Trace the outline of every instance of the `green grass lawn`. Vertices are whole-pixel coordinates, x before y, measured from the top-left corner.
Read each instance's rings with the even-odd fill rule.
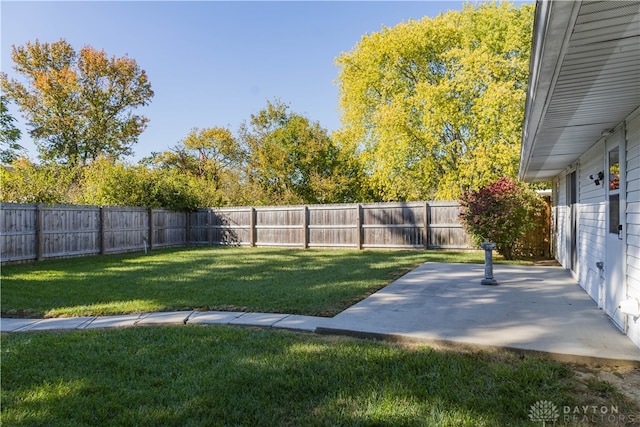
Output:
[[[522,357],[506,352],[457,352],[436,350],[427,346],[412,346],[267,329],[191,325],[185,326],[4,334],[0,338],[2,392],[0,404],[3,425],[30,426],[278,426],[282,425],[355,426],[532,426],[528,416],[531,405],[543,400],[554,403],[562,413],[563,406],[615,406],[620,414],[638,414],[638,407],[619,393],[616,387],[599,379],[581,380],[571,366],[530,356]],[[55,316],[99,315],[181,309],[227,309],[332,316],[423,262],[483,262],[483,252],[298,250],[245,248],[185,248],[141,254],[77,258],[7,266],[2,269],[2,315]]]
[[[149,254],[130,254],[63,259],[2,267],[2,316],[52,317],[119,314],[193,309],[247,311],[332,316],[391,282],[395,278],[426,261],[449,262],[484,262],[482,252],[318,250],[206,247],[155,251]]]
[[[405,347],[395,344],[275,330],[219,326],[181,326],[14,334],[2,335],[2,420],[4,425],[21,426],[43,425],[52,426],[308,426],[531,426],[528,416],[531,406],[541,400],[553,402],[562,416],[564,406],[589,405],[616,407],[620,414],[637,414],[638,408],[600,380],[591,390],[577,379],[571,367],[556,362],[506,353],[437,351],[427,346]]]

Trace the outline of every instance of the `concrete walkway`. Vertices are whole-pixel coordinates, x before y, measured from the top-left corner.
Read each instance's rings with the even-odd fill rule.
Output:
[[[503,348],[544,353],[557,359],[586,363],[601,363],[640,366],[640,349],[619,331],[575,281],[567,271],[559,267],[521,266],[494,266],[494,274],[499,286],[483,286],[479,284],[484,275],[483,265],[426,263],[381,290],[332,318],[279,314],[231,312],[209,312],[187,311],[101,317],[40,319],[0,319],[0,332],[15,332],[57,329],[82,329],[181,324],[222,324],[280,328],[327,334],[341,334],[364,337],[425,342],[452,347]]]
[[[209,311],[180,311],[176,312],[161,312],[144,314],[88,317],[37,319],[22,319],[4,318],[0,319],[0,333],[52,330],[87,329],[127,327],[196,324],[222,324],[246,326],[269,327],[313,332],[319,327],[332,320],[328,318],[284,314],[233,312]]]

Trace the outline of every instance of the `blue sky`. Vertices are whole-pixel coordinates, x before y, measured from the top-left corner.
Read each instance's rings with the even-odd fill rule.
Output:
[[[105,50],[108,55],[122,56],[128,54],[147,72],[155,94],[150,105],[136,110],[150,119],[149,125],[134,147],[134,155],[126,160],[134,162],[154,151],[163,151],[177,144],[193,128],[224,126],[235,132],[241,123],[266,105],[267,100],[279,99],[290,105],[291,111],[304,115],[330,131],[339,129],[338,89],[335,83],[338,73],[334,60],[342,52],[351,51],[364,34],[380,31],[383,26],[392,27],[401,22],[462,8],[463,2],[445,1],[380,2],[300,1],[276,2],[269,1],[151,2],[15,2],[3,0],[0,4],[1,24],[1,70],[14,77],[10,55],[12,45],[21,45],[28,41],[53,42],[63,38],[77,50],[86,45]],[[35,160],[37,154],[19,112],[12,106],[11,111],[23,132],[22,145],[30,149],[30,156]]]

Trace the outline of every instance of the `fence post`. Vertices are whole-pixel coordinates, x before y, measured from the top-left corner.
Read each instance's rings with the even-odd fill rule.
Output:
[[[256,211],[255,207],[250,207],[250,244],[251,248],[256,246]]]
[[[102,207],[99,207],[99,231],[100,237],[99,235],[100,241],[99,254],[104,256],[106,247],[105,236],[105,216],[104,207],[100,206]]]
[[[363,236],[364,232],[363,227],[363,208],[361,204],[357,204],[356,208],[357,210],[357,217],[356,215],[357,221],[356,225],[357,231],[357,250],[361,250],[363,246]]]
[[[303,249],[307,249],[309,244],[308,240],[309,222],[309,210],[307,205],[304,205],[303,208],[303,238],[302,236]]]
[[[424,221],[423,238],[424,250],[429,249],[429,230],[430,226],[429,207],[429,203],[425,201],[424,206],[424,213],[423,211]]]
[[[190,239],[191,229],[190,225],[191,221],[191,212],[187,211],[185,213],[186,217],[185,226],[186,231],[185,242],[187,247],[190,246]]]
[[[43,211],[42,213],[43,205],[39,203],[36,207],[36,260],[40,262],[43,258],[43,248],[44,244],[43,227],[44,223],[43,216]]]
[[[148,251],[152,250],[154,237],[153,238],[154,234],[153,213],[153,209],[152,208],[148,208],[148,224],[149,228],[148,233]]]
[[[213,226],[212,222],[213,218],[213,212],[211,208],[207,208],[207,236],[208,244],[209,246],[213,246]]]

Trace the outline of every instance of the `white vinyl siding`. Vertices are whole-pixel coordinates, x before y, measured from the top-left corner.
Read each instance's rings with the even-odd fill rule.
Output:
[[[626,261],[627,297],[640,299],[640,109],[637,109],[626,122],[627,154],[626,152],[627,186],[626,224],[627,230],[627,256]],[[627,316],[628,336],[636,345],[640,346],[640,319]]]
[[[602,171],[606,174],[606,153],[604,137],[582,155],[577,163],[578,216],[577,220],[578,230],[578,251],[577,278],[580,285],[597,303],[601,304],[599,292],[600,283],[603,279],[596,265],[600,261],[606,261],[607,250],[606,181],[597,186],[589,176]],[[625,265],[626,293],[625,298],[640,298],[640,109],[638,109],[625,120],[626,158],[626,254]],[[568,270],[571,264],[568,243],[568,231],[570,227],[568,214],[567,187],[568,176],[574,169],[567,169],[553,180],[554,202],[553,210],[554,232],[553,246],[555,257]],[[627,316],[626,327],[629,338],[640,347],[640,318]]]
[[[596,266],[596,262],[604,262],[606,258],[606,214],[605,191],[606,181],[602,181],[597,186],[590,176],[604,170],[604,139],[588,151],[580,158],[579,193],[578,254],[578,263],[579,267],[578,278],[580,284],[593,299],[600,304],[599,297],[599,288],[601,277],[601,272]]]

